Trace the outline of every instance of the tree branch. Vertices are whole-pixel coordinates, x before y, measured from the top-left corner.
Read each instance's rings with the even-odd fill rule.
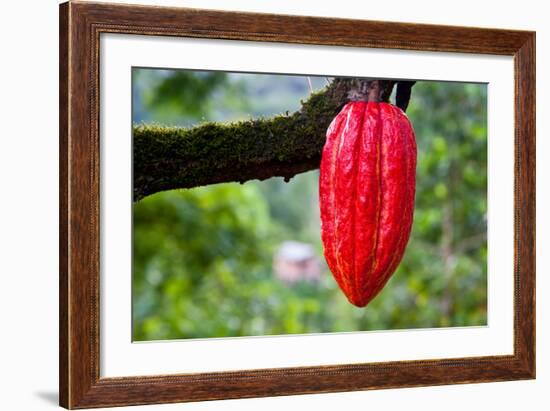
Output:
[[[179,188],[188,188],[216,183],[236,181],[243,182],[253,179],[263,180],[275,176],[282,176],[287,181],[298,173],[318,168],[327,128],[332,120],[345,104],[351,100],[388,101],[395,82],[387,80],[337,78],[324,91],[312,94],[299,111],[266,119],[258,119],[229,124],[215,123],[206,123],[189,129],[164,127],[152,125],[138,125],[133,128],[134,176],[133,198],[135,202],[155,192]]]

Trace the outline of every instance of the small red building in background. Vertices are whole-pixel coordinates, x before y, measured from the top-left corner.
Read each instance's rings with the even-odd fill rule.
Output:
[[[273,263],[273,268],[275,277],[287,284],[291,285],[299,281],[319,281],[321,272],[319,260],[314,248],[311,244],[294,241],[285,241],[280,246],[274,256]]]

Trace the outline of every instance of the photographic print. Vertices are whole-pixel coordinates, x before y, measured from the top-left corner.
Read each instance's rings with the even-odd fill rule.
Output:
[[[535,32],[527,31],[191,9],[140,5],[69,2],[60,5],[59,320],[59,403],[67,408],[107,407],[531,379],[535,378]]]
[[[369,331],[487,325],[487,84],[416,80],[351,78],[136,67],[132,68],[133,180],[133,255],[132,305],[133,341]]]

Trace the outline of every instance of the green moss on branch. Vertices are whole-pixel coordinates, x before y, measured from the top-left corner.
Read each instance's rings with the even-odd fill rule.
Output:
[[[219,123],[207,123],[191,128],[171,128],[152,125],[138,125],[133,128],[134,166],[134,202],[156,192],[179,188],[187,188],[216,183],[235,181],[243,182],[252,179],[265,179],[275,176],[281,176],[288,180],[295,175],[318,167],[328,125],[341,108],[349,99],[350,91],[357,89],[357,79],[336,79],[324,91],[312,94],[299,111],[292,114],[227,124]]]

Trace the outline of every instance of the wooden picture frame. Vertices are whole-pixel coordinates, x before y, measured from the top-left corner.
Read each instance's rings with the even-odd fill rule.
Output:
[[[269,396],[528,379],[535,378],[535,32],[413,24],[198,10],[194,9],[73,2],[60,4],[60,405],[69,409]],[[100,224],[99,215],[99,53],[101,33],[226,39],[427,51],[473,53],[513,56],[515,77],[514,280],[514,355],[338,365],[136,377],[100,378],[99,361],[99,243]]]

